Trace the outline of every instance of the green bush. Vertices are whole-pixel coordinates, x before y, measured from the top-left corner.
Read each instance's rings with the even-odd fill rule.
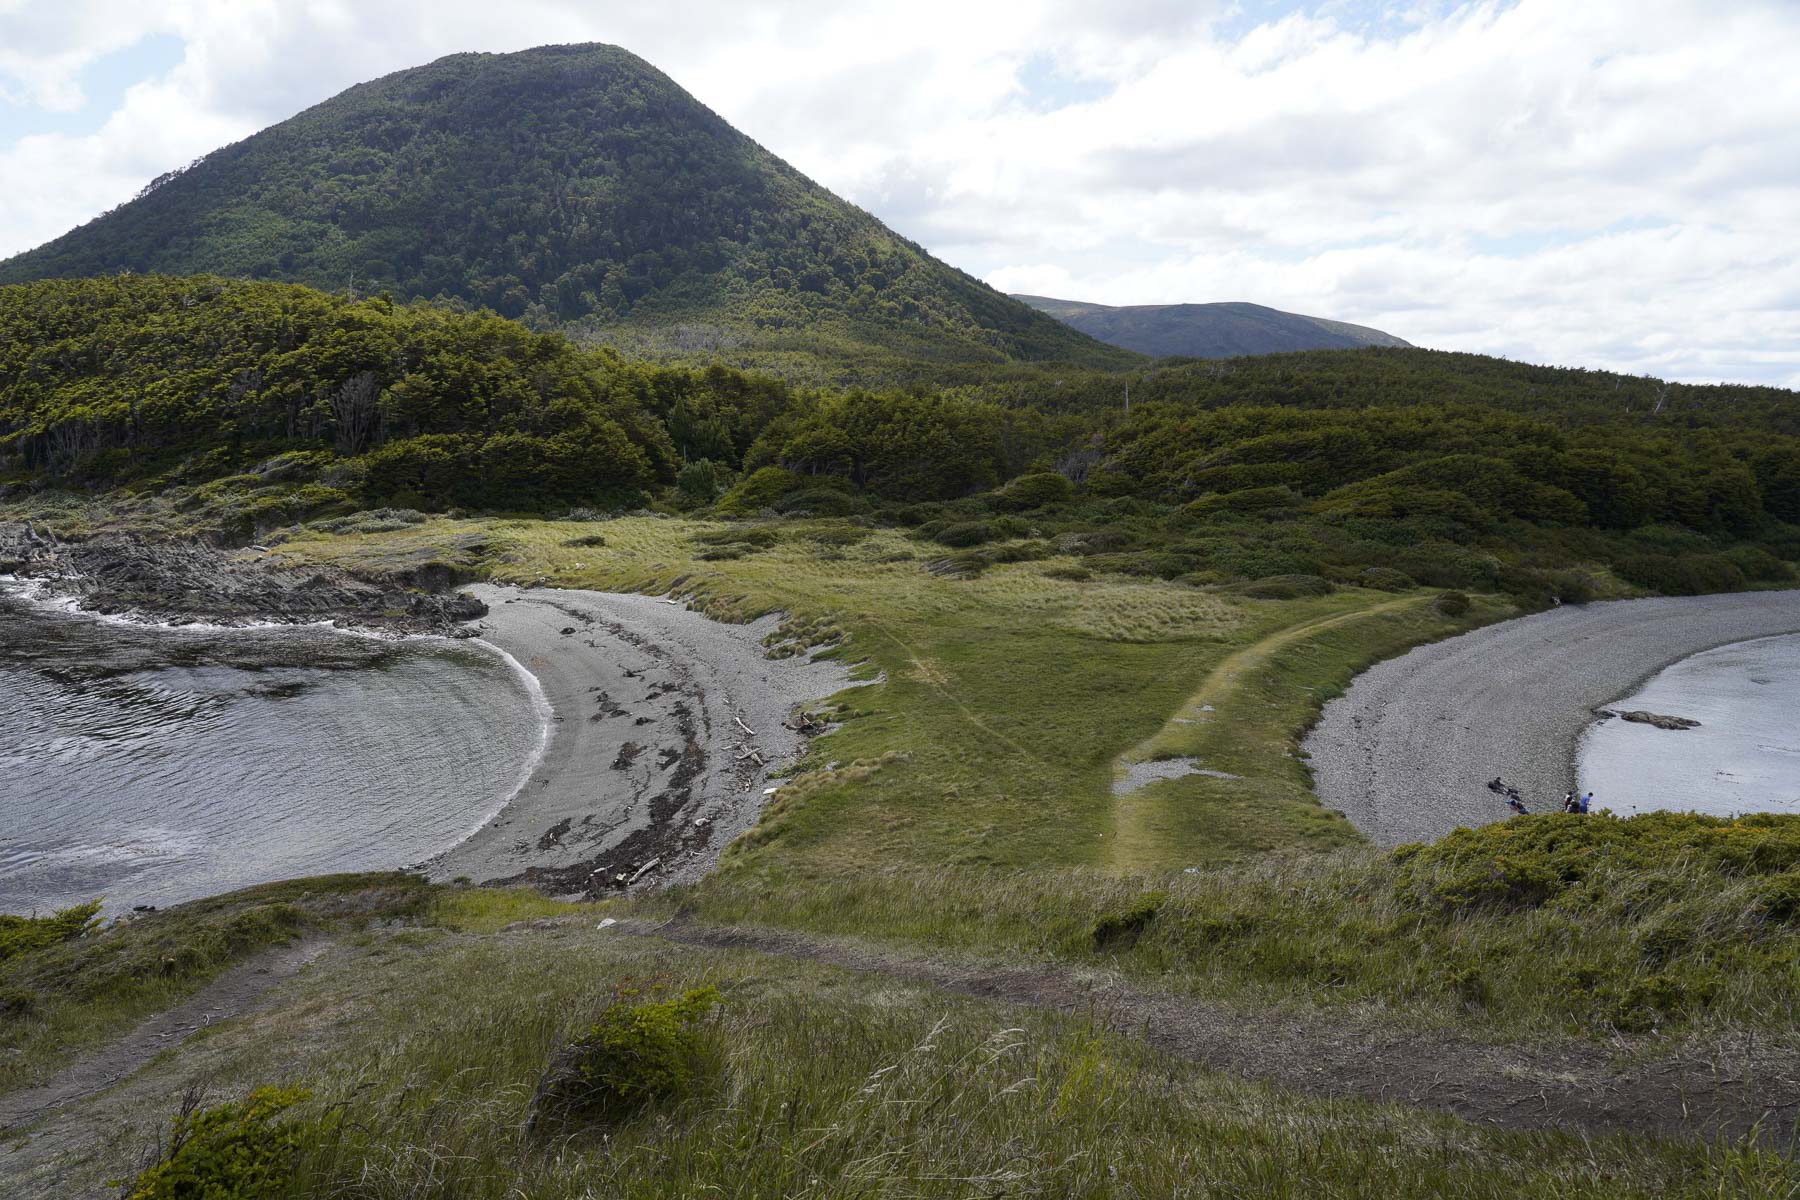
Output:
[[[697,1082],[706,1055],[699,1025],[720,1000],[715,987],[694,989],[670,1000],[632,1002],[638,991],[628,987],[619,989],[596,1023],[552,1059],[532,1099],[532,1125],[547,1121],[559,1124],[578,1119],[611,1124],[651,1104],[679,1099],[691,1093]]]
[[[1053,472],[1022,475],[1015,478],[994,494],[992,498],[996,507],[1006,511],[1028,511],[1068,501],[1073,494],[1073,486],[1066,477]]]
[[[1330,581],[1315,575],[1292,574],[1273,576],[1233,585],[1224,590],[1243,596],[1260,599],[1288,600],[1329,594],[1336,589]]]
[[[1631,583],[1668,595],[1692,595],[1731,590],[1743,587],[1746,582],[1745,573],[1728,558],[1720,555],[1692,555],[1681,557],[1665,555],[1634,555],[1620,559],[1615,566],[1616,573]]]
[[[1725,878],[1773,876],[1759,902],[1766,918],[1784,920],[1790,895],[1800,896],[1800,884],[1793,873],[1800,865],[1800,821],[1780,814],[1754,814],[1733,819],[1658,810],[1622,820],[1598,814],[1582,816],[1551,814],[1492,823],[1478,829],[1460,828],[1435,844],[1400,847],[1392,855],[1398,866],[1396,889],[1410,906],[1455,913],[1487,908],[1515,911],[1560,902],[1583,906],[1595,900],[1580,885],[1607,872],[1636,872],[1670,868],[1675,863]]]
[[[92,901],[61,910],[48,917],[26,917],[0,913],[0,963],[42,947],[79,938],[95,930],[99,925],[100,901]]]
[[[984,521],[966,521],[947,525],[939,529],[932,535],[932,539],[940,544],[953,548],[966,548],[973,547],[994,539],[997,535],[992,525]]]
[[[295,1156],[307,1139],[305,1127],[292,1124],[274,1125],[272,1119],[310,1096],[304,1089],[256,1088],[244,1100],[195,1112],[191,1101],[174,1120],[170,1143],[157,1161],[139,1174],[131,1184],[125,1200],[255,1200],[289,1194]]]
[[[774,505],[776,510],[785,515],[808,515],[820,517],[837,517],[854,515],[867,512],[870,506],[866,499],[838,488],[828,487],[813,487],[796,492],[784,497]]]
[[[1468,613],[1472,605],[1468,596],[1461,592],[1452,591],[1441,594],[1434,603],[1434,608],[1442,615],[1452,618],[1458,618]]]
[[[703,458],[686,464],[678,473],[676,482],[677,490],[690,501],[701,504],[712,503],[721,493],[728,470],[708,459]]]
[[[771,525],[734,525],[720,529],[705,531],[694,536],[694,541],[705,546],[738,545],[764,550],[773,546],[781,539],[778,531]]]
[[[1416,586],[1412,577],[1397,569],[1383,566],[1370,566],[1362,569],[1355,577],[1355,581],[1359,586],[1386,591],[1404,591]]]
[[[1155,920],[1167,899],[1166,893],[1159,890],[1143,894],[1123,909],[1100,916],[1093,925],[1091,935],[1095,948],[1101,950],[1123,950],[1132,947]]]
[[[779,467],[763,467],[738,482],[719,501],[715,509],[722,516],[753,516],[765,509],[772,509],[780,499],[789,493],[803,488],[807,482],[807,476]]]
[[[1202,497],[1186,505],[1181,511],[1182,516],[1189,519],[1200,519],[1226,513],[1256,513],[1298,507],[1302,502],[1301,497],[1286,485],[1250,488]]]
[[[1766,550],[1756,546],[1745,545],[1732,548],[1724,552],[1719,556],[1737,568],[1747,580],[1755,582],[1779,582],[1793,579],[1792,568]]]

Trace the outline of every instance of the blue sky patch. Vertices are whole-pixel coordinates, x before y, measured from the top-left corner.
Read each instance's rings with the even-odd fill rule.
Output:
[[[126,91],[133,85],[165,74],[181,62],[185,53],[185,41],[172,34],[155,34],[94,61],[81,71],[78,81],[84,101],[80,108],[69,112],[50,111],[31,103],[14,103],[0,98],[0,146],[30,135],[57,133],[79,136],[96,132],[123,104]]]

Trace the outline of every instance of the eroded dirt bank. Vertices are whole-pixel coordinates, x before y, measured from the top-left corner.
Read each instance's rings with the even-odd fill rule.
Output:
[[[1326,705],[1318,724],[1305,742],[1321,802],[1345,813],[1372,841],[1385,846],[1439,838],[1460,826],[1477,825],[1510,816],[1503,797],[1486,788],[1496,777],[1517,788],[1530,812],[1556,811],[1564,792],[1573,788],[1576,744],[1598,710],[1633,692],[1644,679],[1683,657],[1724,644],[1800,631],[1800,589],[1674,598],[1657,598],[1568,606],[1489,626],[1376,665],[1357,677],[1345,694]],[[1596,789],[1596,804],[1607,804],[1603,786]]]
[[[746,625],[724,625],[664,598],[557,589],[516,589],[484,585],[466,590],[491,610],[477,630],[482,640],[511,656],[536,678],[553,713],[548,743],[532,775],[508,805],[466,841],[425,865],[434,878],[528,883],[555,894],[610,895],[623,883],[664,883],[696,879],[714,864],[720,849],[757,821],[774,768],[800,755],[810,735],[797,714],[851,683],[845,666],[802,656],[768,659],[763,640],[779,623],[773,615]]]

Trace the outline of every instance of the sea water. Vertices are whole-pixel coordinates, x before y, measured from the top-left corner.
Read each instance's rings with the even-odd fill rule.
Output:
[[[329,872],[392,869],[418,863],[469,835],[511,797],[541,752],[547,714],[530,678],[496,651],[448,639],[381,639],[317,626],[240,630],[156,627],[104,620],[25,602],[18,587],[0,583],[0,912],[40,912],[103,896],[112,912],[146,903],[159,906],[265,881]]]
[[[1653,809],[1675,809],[1722,815],[1759,811],[1800,812],[1800,635],[1787,635],[1727,645],[1683,659],[1654,676],[1637,692],[1609,707],[1615,711],[1640,710],[1701,721],[1699,728],[1671,731],[1613,718],[1589,728],[1578,751],[1579,786],[1595,793],[1595,803],[1622,815]]]

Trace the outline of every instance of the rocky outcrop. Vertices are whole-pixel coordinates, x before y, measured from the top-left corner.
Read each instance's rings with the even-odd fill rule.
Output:
[[[470,596],[411,585],[414,581],[384,576],[355,574],[334,567],[293,563],[264,548],[225,550],[197,541],[157,541],[130,534],[107,534],[70,542],[27,523],[0,523],[0,573],[42,581],[58,592],[75,598],[83,610],[106,614],[128,613],[177,624],[199,622],[226,624],[331,622],[403,632],[463,633],[462,623],[487,614],[486,605]]]

